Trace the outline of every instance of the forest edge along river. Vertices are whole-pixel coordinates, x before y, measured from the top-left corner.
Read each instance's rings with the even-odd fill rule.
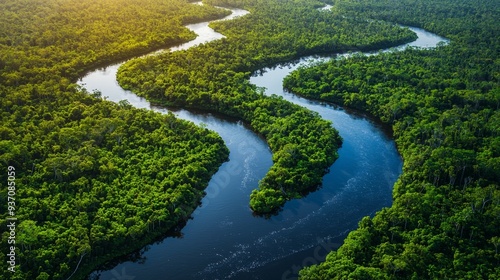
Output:
[[[325,59],[317,56],[308,56],[286,66],[262,69],[250,79],[251,83],[266,89],[265,94],[277,94],[285,99],[319,113],[324,118],[332,121],[344,140],[338,159],[323,178],[322,188],[301,199],[288,202],[279,214],[268,219],[254,217],[248,205],[250,192],[255,189],[272,164],[271,153],[265,141],[250,130],[241,122],[213,114],[196,112],[180,109],[155,107],[143,98],[122,89],[116,81],[116,72],[121,63],[93,71],[81,79],[80,83],[90,92],[96,90],[115,103],[126,99],[133,107],[150,109],[163,113],[173,111],[177,117],[203,125],[219,134],[230,151],[230,158],[212,178],[206,190],[207,194],[181,231],[139,251],[133,261],[126,258],[119,264],[106,271],[96,271],[89,277],[103,279],[295,279],[301,267],[318,263],[323,260],[328,252],[339,247],[348,232],[356,228],[362,217],[372,215],[380,209],[392,205],[392,186],[401,173],[402,163],[392,138],[377,121],[328,103],[308,100],[283,91],[281,81],[289,73],[303,64]],[[224,36],[207,27],[209,22],[186,25],[198,35],[196,39],[169,50],[186,49],[211,40],[219,39]],[[409,27],[420,37],[408,46],[433,47],[439,42],[447,40],[421,29]],[[232,13],[226,20],[249,13],[240,9],[231,9]]]

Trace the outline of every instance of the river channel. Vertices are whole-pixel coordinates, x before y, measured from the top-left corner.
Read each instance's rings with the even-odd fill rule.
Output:
[[[91,278],[105,280],[138,279],[295,279],[301,266],[320,263],[329,251],[339,247],[350,230],[354,230],[362,217],[371,215],[392,203],[392,188],[401,172],[402,162],[388,129],[370,118],[328,103],[312,101],[284,92],[282,88],[282,79],[300,65],[326,58],[310,56],[285,66],[262,69],[249,80],[255,85],[266,88],[266,94],[277,94],[292,102],[316,111],[325,119],[331,120],[343,139],[343,145],[339,152],[339,158],[331,167],[329,173],[324,176],[321,188],[302,199],[290,201],[279,214],[268,219],[253,216],[248,206],[250,192],[255,189],[272,164],[271,153],[265,141],[250,130],[241,122],[210,114],[178,109],[153,107],[148,101],[122,89],[116,82],[116,72],[121,63],[98,69],[88,74],[78,82],[89,91],[98,90],[111,101],[128,100],[134,107],[151,109],[163,113],[170,111],[180,118],[204,125],[221,136],[230,150],[230,160],[222,165],[210,181],[200,207],[193,213],[192,217],[180,231],[140,250],[140,258],[133,260],[126,258],[108,270],[93,272]],[[209,28],[206,22],[186,26],[199,35],[197,39],[169,50],[186,49],[224,36]],[[410,46],[433,47],[446,39],[417,28],[411,28],[420,38]],[[232,8],[232,14],[226,20],[245,15],[247,11]]]

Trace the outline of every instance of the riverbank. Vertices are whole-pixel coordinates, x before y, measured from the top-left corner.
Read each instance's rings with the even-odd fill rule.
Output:
[[[325,171],[337,157],[336,152],[339,146],[340,139],[330,124],[323,121],[309,112],[291,104],[272,97],[262,97],[258,90],[247,83],[249,73],[266,64],[292,58],[303,53],[329,49],[332,50],[357,48],[364,49],[371,45],[378,46],[380,42],[399,41],[403,38],[411,39],[414,33],[381,22],[368,24],[364,21],[329,16],[326,12],[318,11],[312,3],[305,2],[297,6],[267,4],[263,7],[258,7],[263,3],[246,3],[255,13],[239,19],[232,26],[222,22],[212,23],[213,27],[227,35],[226,39],[210,43],[190,50],[186,53],[167,53],[151,58],[130,61],[120,68],[117,79],[124,88],[133,90],[137,94],[154,100],[163,99],[168,103],[181,107],[204,108],[240,118],[249,123],[256,132],[263,134],[274,153],[274,165],[268,175],[262,179],[261,186],[251,195],[250,206],[257,214],[275,213],[286,201],[303,196],[303,193],[318,188]],[[312,18],[314,22],[301,25],[284,14]],[[318,35],[304,38],[304,30],[318,29]],[[275,30],[277,25],[268,21],[272,15],[278,23],[281,30]],[[257,29],[261,33],[258,39],[247,35],[256,33]],[[381,31],[393,37],[376,35],[376,31]],[[325,26],[335,23],[335,29],[330,29]],[[207,64],[204,58],[209,58],[214,61]],[[158,73],[162,73],[160,79],[155,78]],[[344,36],[347,31],[353,37]],[[311,37],[318,41],[308,42]],[[234,26],[238,26],[241,30],[236,31]],[[364,34],[358,34],[363,28]],[[227,50],[238,50],[233,52]]]
[[[29,0],[22,2],[7,0],[0,3],[0,23],[3,32],[0,38],[0,77],[1,113],[0,165],[7,170],[8,165],[16,171],[16,203],[9,203],[16,211],[16,256],[12,270],[1,270],[0,279],[64,279],[88,268],[89,263],[120,249],[123,244],[133,244],[159,227],[185,217],[184,209],[172,205],[198,205],[191,198],[201,196],[202,190],[218,167],[227,157],[227,151],[221,139],[214,133],[184,121],[142,110],[136,110],[124,102],[116,104],[102,100],[98,93],[89,94],[71,81],[86,69],[97,67],[97,61],[118,59],[126,54],[134,54],[161,44],[178,42],[193,35],[178,23],[220,15],[220,9],[190,5],[182,0],[163,1],[155,0],[140,3],[127,0],[90,2],[48,0],[43,2]],[[2,236],[1,249],[6,251],[7,236]],[[0,221],[4,224],[8,211],[1,211]],[[1,173],[0,178],[7,180],[6,173]],[[0,259],[4,263],[7,257],[3,253]]]
[[[354,191],[353,186],[362,186],[366,195],[363,199],[372,199],[375,197],[380,197],[379,204],[375,203],[378,206],[373,205],[369,202],[364,202],[356,201],[355,204],[350,207],[345,204],[340,208],[345,211],[348,209],[355,207],[354,205],[366,204],[370,205],[370,210],[362,209],[354,215],[350,216],[351,221],[344,221],[344,226],[348,224],[348,228],[353,228],[358,220],[362,217],[373,212],[383,207],[379,205],[390,205],[390,196],[391,188],[395,179],[399,176],[398,167],[399,158],[393,144],[384,143],[391,140],[380,136],[379,132],[374,136],[367,137],[366,142],[360,143],[359,135],[352,135],[351,130],[352,127],[358,127],[360,131],[374,130],[369,121],[363,120],[355,124],[349,121],[350,118],[357,122],[360,118],[354,118],[344,115],[342,121],[335,121],[336,125],[340,125],[342,127],[346,127],[343,133],[347,135],[350,143],[346,147],[342,148],[342,151],[353,153],[356,150],[363,158],[369,154],[368,150],[376,150],[381,151],[385,148],[394,149],[389,152],[385,152],[381,153],[386,160],[383,160],[392,168],[384,173],[382,178],[365,178],[359,177],[357,170],[361,170],[363,174],[369,170],[373,170],[373,172],[367,172],[370,174],[376,173],[375,169],[368,168],[365,163],[372,160],[358,158],[360,157],[353,154],[346,154],[344,158],[350,158],[354,161],[358,161],[363,164],[360,166],[352,166],[353,163],[340,162],[339,167],[334,167],[335,170],[322,181],[323,185],[322,192],[325,188],[332,192],[331,197],[339,199],[345,203],[348,196],[353,197],[357,197],[356,194],[350,191]],[[222,257],[227,253],[226,249],[230,251],[235,249],[234,244],[238,244],[242,245],[241,250],[237,250],[239,256],[247,255],[250,247],[247,246],[254,247],[262,253],[262,246],[268,246],[269,244],[262,244],[256,241],[249,241],[249,243],[241,243],[241,240],[237,243],[228,242],[229,240],[234,238],[228,236],[233,236],[237,231],[233,231],[236,221],[243,221],[253,229],[259,228],[263,238],[267,240],[274,237],[276,233],[272,234],[269,234],[271,224],[275,224],[277,218],[278,220],[290,215],[294,216],[294,218],[286,219],[296,228],[298,224],[292,221],[299,221],[305,217],[300,218],[298,212],[297,215],[290,213],[296,211],[300,212],[300,215],[304,215],[307,217],[311,210],[311,203],[313,204],[320,203],[321,212],[315,212],[320,215],[314,216],[314,220],[320,218],[324,219],[325,211],[333,211],[332,207],[339,207],[338,205],[332,204],[332,201],[322,199],[318,200],[318,198],[328,194],[324,192],[325,193],[309,194],[309,196],[296,202],[297,203],[290,202],[291,206],[285,208],[281,214],[275,219],[271,218],[269,222],[263,221],[248,221],[247,219],[249,212],[247,211],[242,211],[243,216],[236,216],[236,218],[227,220],[225,218],[217,224],[232,229],[229,233],[230,235],[226,235],[225,231],[216,233],[219,236],[225,236],[224,241],[230,243],[225,245],[216,242],[216,240],[209,240],[200,238],[200,235],[196,235],[196,232],[207,231],[203,227],[204,223],[198,223],[189,222],[188,227],[183,230],[185,235],[184,238],[189,239],[189,243],[195,244],[198,251],[203,251],[205,258],[212,258],[218,254]],[[210,259],[208,260],[209,266],[206,261],[198,263],[196,259],[200,258],[203,259],[202,255],[195,258],[193,255],[186,252],[190,257],[189,263],[191,263],[193,267],[199,267],[201,264],[201,270],[207,275],[217,275],[215,268],[227,267],[221,270],[221,274],[229,268],[231,272],[228,273],[241,273],[248,272],[249,267],[245,265],[239,269],[235,266],[237,260],[233,258],[228,258],[229,261],[215,262],[210,265]],[[160,275],[171,275],[171,278],[175,279],[177,277],[187,277],[187,275],[177,270],[182,268],[187,262],[178,254],[171,257],[167,263],[163,263],[161,268],[157,267],[146,269],[150,271],[147,276],[151,278],[158,277]],[[181,243],[178,243],[174,240],[170,239],[163,242],[146,254],[152,256],[158,256],[166,254],[165,250],[178,252],[183,251],[187,250],[182,248]],[[199,222],[207,218],[199,215],[209,215],[212,217],[219,216],[226,217],[226,211],[215,214],[214,209],[209,206],[207,208],[203,207],[203,212],[196,213],[194,217]],[[136,266],[130,263],[128,263],[115,267],[114,271],[119,271],[122,269],[127,268],[128,273],[131,275],[138,275],[139,271],[144,271],[140,268],[133,268]],[[264,260],[256,261],[262,265],[272,263],[276,256],[273,257],[271,252],[276,252],[275,248],[268,250],[263,256]],[[214,197],[213,198],[208,200],[212,206],[217,203],[223,203],[226,208],[229,198],[221,198],[220,188],[215,187],[219,192],[215,197],[217,201],[220,197],[222,201],[215,202]],[[375,188],[371,191],[365,190],[367,182],[373,182],[376,181],[382,182],[380,186],[380,190]],[[285,248],[291,252],[297,248],[290,247],[290,244],[285,245],[280,242],[280,247]],[[288,240],[298,233],[285,231]],[[341,245],[344,234],[338,233],[339,239],[334,241]],[[348,175],[339,179],[337,174],[358,174],[352,178]],[[102,274],[103,279],[112,275],[112,270]],[[372,161],[377,163],[377,169],[381,167],[380,154],[377,160]],[[326,229],[321,230],[315,227],[316,232],[323,232],[327,237],[328,234]],[[277,85],[280,85],[279,80],[275,77],[267,78],[266,80],[278,81]],[[242,188],[235,182],[230,183],[237,189]],[[192,275],[188,272],[189,277],[200,277],[201,274],[196,274]],[[311,244],[305,244],[299,247],[306,248],[311,247]],[[331,224],[340,227],[339,221],[336,221]],[[243,232],[248,232],[248,229],[241,228],[242,224],[238,223]],[[241,198],[234,203],[235,205],[240,204]],[[370,145],[381,145],[379,146],[367,146],[366,143],[373,143]],[[295,244],[300,244],[299,240],[294,240]],[[339,112],[334,113],[334,115],[343,115]],[[326,112],[331,112],[329,105]],[[312,224],[308,224],[308,229],[311,229]],[[333,184],[334,181],[338,181],[340,184]],[[179,259],[179,262],[174,262],[173,259]],[[258,257],[253,255],[248,258],[255,258]],[[215,191],[209,188],[207,192]],[[166,265],[168,267],[168,271],[164,270]],[[256,152],[262,149],[254,149],[255,153]],[[303,208],[303,204],[305,203],[307,207]],[[317,225],[320,225],[324,223],[318,222]],[[257,176],[254,181],[260,179]],[[235,140],[225,141],[227,142],[232,142]],[[346,186],[350,190],[346,191]],[[234,196],[232,196],[231,200],[234,200]],[[229,191],[226,188],[224,192]],[[354,181],[358,182],[353,185]],[[277,227],[274,231],[279,230]],[[274,93],[278,91],[270,91]],[[329,113],[323,114],[321,115],[323,116]],[[310,196],[311,200],[307,200]],[[194,240],[202,240],[198,242]],[[249,263],[253,263],[250,259]],[[340,231],[345,233],[345,230]],[[201,244],[206,243],[206,246]],[[252,235],[256,234],[254,231]],[[205,247],[212,247],[203,249]],[[349,166],[347,170],[345,168]],[[236,181],[241,179],[235,179]],[[176,265],[172,263],[178,263]],[[341,190],[339,194],[339,189]],[[211,267],[214,269],[209,269]]]
[[[412,1],[336,1],[336,11],[346,14],[421,26],[452,39],[449,45],[442,44],[433,50],[413,49],[367,57],[355,56],[348,59],[328,62],[294,72],[287,82],[292,91],[332,100],[368,111],[393,127],[396,141],[405,163],[401,177],[395,185],[393,194],[394,202],[390,208],[383,209],[372,218],[363,219],[356,230],[350,233],[342,247],[328,255],[326,262],[309,267],[300,272],[301,279],[342,279],[346,278],[381,279],[445,279],[495,279],[499,277],[498,260],[496,245],[499,225],[498,203],[489,203],[500,199],[498,159],[500,155],[491,145],[498,142],[498,90],[500,82],[492,74],[497,72],[493,62],[498,56],[498,27],[497,20],[500,7],[489,2],[463,1],[459,5],[454,1],[420,1],[418,6]]]

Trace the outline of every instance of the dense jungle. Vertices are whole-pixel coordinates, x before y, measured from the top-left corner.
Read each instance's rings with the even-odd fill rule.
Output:
[[[333,123],[323,120],[318,114],[275,96],[267,96],[247,80],[258,69],[311,54],[378,50],[414,40],[416,35],[394,23],[421,27],[450,39],[450,43],[431,50],[413,49],[370,56],[356,55],[298,69],[284,80],[284,87],[294,94],[330,102],[369,113],[390,126],[404,162],[403,173],[393,189],[393,206],[363,219],[338,250],[330,253],[324,263],[301,270],[301,279],[439,278],[500,279],[498,247],[500,243],[500,92],[499,31],[500,5],[498,1],[446,0],[335,0],[331,11],[318,10],[326,3],[312,0],[209,0],[198,6],[184,0],[5,0],[0,3],[0,91],[1,102],[0,147],[0,210],[0,225],[7,230],[8,218],[16,216],[15,273],[7,270],[10,231],[2,231],[2,279],[82,279],[102,264],[147,245],[188,219],[198,204],[210,179],[230,153],[217,133],[178,118],[132,107],[128,102],[108,102],[102,92],[88,92],[75,82],[89,70],[191,40],[196,36],[183,25],[221,18],[230,12],[212,5],[247,9],[250,14],[231,21],[214,22],[210,26],[227,37],[186,50],[129,60],[119,70],[117,78],[120,85],[157,104],[217,113],[241,120],[266,140],[273,154],[273,165],[250,196],[248,206],[259,216],[276,215],[287,201],[300,198],[319,187],[322,177],[337,158],[342,141]],[[8,204],[8,171],[15,168],[15,204]]]

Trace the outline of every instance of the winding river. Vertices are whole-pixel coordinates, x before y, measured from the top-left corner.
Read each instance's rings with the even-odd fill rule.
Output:
[[[304,99],[283,91],[281,81],[289,73],[302,64],[326,58],[311,56],[289,65],[263,69],[251,78],[251,82],[266,89],[266,94],[277,94],[292,102],[316,111],[324,118],[332,121],[344,140],[338,159],[324,177],[322,188],[302,199],[288,202],[281,213],[269,219],[254,217],[248,206],[249,195],[266,173],[272,164],[270,151],[264,140],[252,132],[243,123],[211,114],[155,107],[146,100],[120,88],[115,79],[119,63],[89,73],[78,82],[90,91],[98,90],[111,101],[127,100],[136,108],[146,108],[164,113],[170,110],[180,118],[204,125],[221,136],[230,150],[230,160],[222,165],[219,170],[212,178],[206,190],[207,195],[182,230],[140,250],[139,257],[126,259],[109,270],[93,272],[90,277],[101,279],[295,279],[301,266],[320,263],[329,251],[338,248],[350,230],[355,229],[360,219],[390,205],[393,184],[401,173],[402,162],[387,128],[374,120],[331,104]],[[209,28],[206,22],[186,26],[199,35],[197,39],[170,50],[185,49],[223,36]],[[432,47],[445,39],[416,28],[411,28],[419,37],[411,46]],[[234,13],[224,19],[229,19],[246,14],[245,10],[231,9]]]

